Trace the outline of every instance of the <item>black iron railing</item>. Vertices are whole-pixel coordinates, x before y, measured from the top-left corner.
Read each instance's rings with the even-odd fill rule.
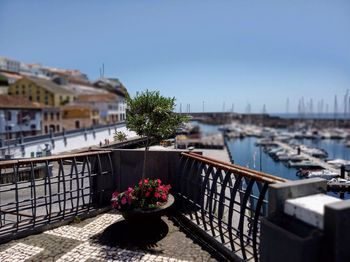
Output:
[[[57,222],[59,222],[94,210],[103,194],[103,189],[98,187],[97,178],[100,176],[111,177],[113,174],[113,167],[110,154],[110,151],[98,151],[71,155],[53,156],[33,159],[29,159],[5,161],[0,162],[0,240],[2,241],[8,237],[15,236],[21,232],[28,231]]]
[[[179,174],[176,179],[175,184],[175,190],[181,211],[185,220],[202,232],[214,245],[233,258],[239,258],[245,260],[253,260],[258,261],[259,257],[259,239],[260,217],[267,214],[267,204],[266,197],[269,184],[279,182],[285,182],[286,180],[239,166],[219,161],[193,153],[182,153]]]

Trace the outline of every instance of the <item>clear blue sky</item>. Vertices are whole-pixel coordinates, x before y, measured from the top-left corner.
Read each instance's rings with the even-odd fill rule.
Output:
[[[95,0],[54,1],[0,0],[0,55],[30,63],[39,62],[48,66],[79,69],[93,79],[99,77],[99,69],[104,62],[106,76],[119,78],[132,94],[145,89],[158,90],[164,95],[176,97],[183,110],[189,102],[193,111],[202,111],[203,100],[205,111],[221,111],[225,101],[225,109],[229,110],[233,102],[235,111],[244,112],[249,102],[253,112],[261,112],[264,103],[268,112],[285,112],[287,96],[290,100],[290,111],[296,111],[298,101],[303,95],[306,100],[313,98],[315,108],[318,99],[323,99],[333,108],[334,95],[338,95],[338,103],[341,108],[343,96],[350,85],[350,0],[313,1],[297,0],[232,1],[178,0],[111,1]]]

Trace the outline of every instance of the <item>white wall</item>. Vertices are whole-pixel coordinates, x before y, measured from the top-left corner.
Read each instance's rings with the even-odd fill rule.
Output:
[[[53,137],[54,147],[52,146],[51,139],[42,140],[24,144],[24,150],[25,154],[24,157],[31,157],[32,153],[36,156],[36,152],[40,152],[45,148],[45,144],[49,144],[52,150],[52,154],[58,154],[64,152],[87,147],[99,145],[100,140],[104,145],[105,139],[109,139],[110,143],[114,141],[114,134],[115,130],[111,127],[109,132],[108,128],[96,130],[94,137],[92,129],[86,132],[86,140],[85,137],[84,132],[66,135],[66,144],[63,137]],[[129,138],[137,136],[133,131],[127,130],[125,125],[120,127],[120,124],[116,131],[121,131],[127,134],[128,139]],[[14,158],[23,157],[21,150],[18,146],[17,148],[11,149],[11,154],[14,154]]]

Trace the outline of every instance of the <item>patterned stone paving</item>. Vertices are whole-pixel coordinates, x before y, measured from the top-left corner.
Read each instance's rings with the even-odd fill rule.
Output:
[[[119,246],[114,243],[106,243],[101,241],[102,236],[109,230],[113,229],[119,222],[119,226],[124,226],[122,217],[113,211],[93,218],[82,221],[78,224],[74,223],[51,230],[7,243],[0,246],[0,261],[15,261],[55,261],[59,262],[68,261],[85,262],[100,261],[187,261],[216,261],[211,255],[196,244],[175,226],[172,221],[165,217],[163,219],[167,228],[167,233],[165,237],[148,246]],[[118,232],[111,231],[112,236]]]
[[[97,218],[92,222],[88,224],[83,227],[79,227],[71,226],[70,225],[64,226],[51,230],[45,232],[45,234],[50,234],[56,236],[68,238],[77,240],[82,241],[86,241],[94,235],[102,231],[108,226],[116,222],[122,218],[120,215],[116,214],[103,214]]]
[[[22,243],[18,243],[11,247],[0,253],[0,261],[4,262],[19,261],[23,261],[30,258],[30,257],[34,256],[44,250],[43,249],[43,248],[27,245]]]

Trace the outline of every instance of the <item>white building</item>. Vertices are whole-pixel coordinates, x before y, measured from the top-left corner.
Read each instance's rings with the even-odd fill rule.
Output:
[[[115,94],[111,93],[103,93],[101,94],[93,94],[81,95],[76,98],[75,104],[80,105],[89,105],[93,107],[98,109],[100,113],[100,120],[99,124],[108,124],[120,122],[125,120],[125,112],[121,110],[125,109],[125,102],[123,97],[120,97]]]
[[[20,62],[15,60],[9,59],[4,57],[0,57],[0,70],[2,70],[12,72],[19,73],[20,71]]]
[[[22,136],[32,136],[41,134],[41,121],[42,107],[39,103],[33,102],[28,101],[22,98],[5,95],[0,95],[0,138],[5,139],[9,139],[18,138]]]
[[[117,112],[119,121],[124,121],[126,118],[126,100],[125,98],[127,94],[127,90],[124,86],[119,80],[120,79],[112,78],[101,78],[94,82],[94,86],[100,89],[105,90],[118,96],[118,105]]]

